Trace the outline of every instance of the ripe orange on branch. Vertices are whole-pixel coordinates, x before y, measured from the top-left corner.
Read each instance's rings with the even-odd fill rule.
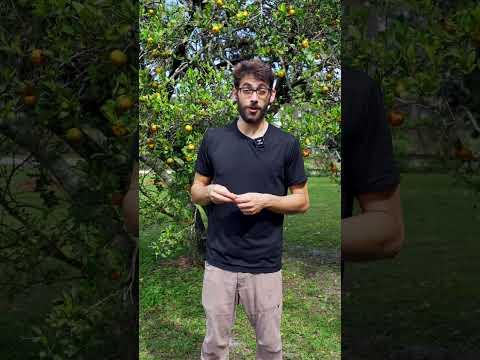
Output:
[[[391,125],[395,127],[398,126],[402,125],[404,123],[405,117],[403,113],[398,111],[390,111],[388,115],[388,120]]]
[[[42,50],[40,49],[33,49],[31,53],[31,62],[36,65],[39,65],[43,63],[44,61],[44,55]]]
[[[37,96],[33,95],[25,95],[23,98],[25,105],[30,106],[34,106],[37,102]]]
[[[75,128],[71,128],[66,131],[65,136],[66,140],[71,143],[77,144],[83,141],[84,137],[82,132],[79,128],[73,127]]]
[[[110,59],[113,65],[120,66],[126,64],[127,60],[127,55],[122,51],[118,49],[114,50],[110,53]]]
[[[464,146],[460,146],[462,147],[455,149],[455,157],[461,160],[466,161],[470,161],[475,159],[475,157],[473,154],[472,150]]]
[[[286,71],[284,69],[280,69],[277,73],[277,76],[280,78],[284,78],[286,75]]]
[[[128,129],[122,124],[116,124],[111,127],[113,133],[116,137],[120,137],[124,136],[128,133]]]
[[[131,98],[129,96],[125,95],[122,95],[117,98],[116,103],[118,109],[123,112],[128,111],[133,106],[133,102]]]

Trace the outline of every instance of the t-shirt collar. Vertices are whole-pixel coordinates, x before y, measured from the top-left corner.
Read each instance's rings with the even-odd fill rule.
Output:
[[[239,130],[237,123],[238,119],[235,119],[230,125],[231,128],[241,137],[249,140],[253,140],[262,137],[252,138],[251,138],[246,135]],[[270,129],[272,125],[267,122],[268,125],[265,133],[262,138],[266,138],[270,131]]]

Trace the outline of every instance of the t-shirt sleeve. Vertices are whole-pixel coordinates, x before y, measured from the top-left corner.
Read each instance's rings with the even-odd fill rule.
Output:
[[[286,173],[286,179],[287,187],[303,183],[308,180],[304,168],[304,163],[300,145],[297,139],[295,137],[294,141],[290,147],[289,153],[287,154]]]
[[[211,177],[213,176],[213,168],[209,156],[208,151],[209,133],[208,128],[205,133],[198,151],[195,169],[195,171],[204,176]]]
[[[362,118],[363,125],[358,127],[358,134],[355,134],[355,145],[351,154],[352,177],[350,180],[354,196],[355,195],[372,192],[380,192],[390,190],[400,182],[400,177],[394,161],[391,132],[387,120],[382,91],[378,85],[372,81],[367,102],[364,115]]]

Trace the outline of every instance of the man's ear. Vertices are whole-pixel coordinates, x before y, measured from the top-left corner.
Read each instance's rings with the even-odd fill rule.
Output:
[[[269,104],[272,104],[274,101],[276,97],[276,90],[274,89],[273,88],[270,96]]]
[[[234,87],[232,90],[231,97],[234,102],[238,102],[238,90]]]

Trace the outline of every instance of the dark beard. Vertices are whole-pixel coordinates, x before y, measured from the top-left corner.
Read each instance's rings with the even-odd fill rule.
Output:
[[[268,104],[263,107],[264,108],[260,108],[256,107],[259,109],[255,117],[250,117],[252,116],[248,114],[248,106],[242,107],[239,102],[238,105],[238,110],[243,120],[248,123],[253,124],[257,123],[262,121],[265,115],[268,108]]]

